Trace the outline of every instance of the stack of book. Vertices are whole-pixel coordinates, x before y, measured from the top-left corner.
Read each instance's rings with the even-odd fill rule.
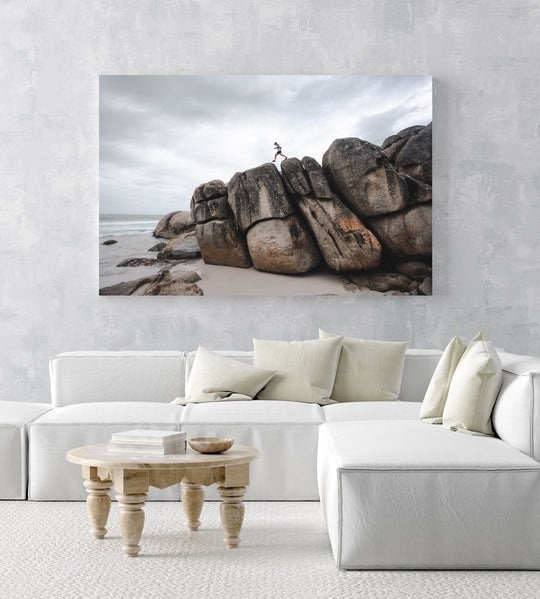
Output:
[[[185,453],[186,449],[186,432],[177,432],[153,430],[131,430],[113,434],[108,445],[108,450],[115,452],[137,453],[163,455],[181,453]]]

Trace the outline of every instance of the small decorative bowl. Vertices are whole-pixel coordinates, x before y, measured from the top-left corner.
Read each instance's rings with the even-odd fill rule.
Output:
[[[200,453],[221,453],[231,448],[235,440],[228,438],[206,437],[201,437],[199,438],[193,438],[188,440],[189,446],[194,450]]]

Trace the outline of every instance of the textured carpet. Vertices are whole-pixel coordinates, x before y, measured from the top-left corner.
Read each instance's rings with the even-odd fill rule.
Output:
[[[217,502],[207,502],[203,511],[201,531],[186,532],[181,504],[167,502],[147,504],[145,525],[139,558],[123,557],[117,517],[117,504],[112,505],[106,540],[98,541],[90,537],[85,504],[77,502],[0,502],[0,596],[4,599],[64,598],[83,599],[151,599],[156,598],[209,599],[362,598],[388,599],[425,598],[532,598],[540,596],[540,572],[341,572],[335,569],[319,503],[247,502],[241,546],[235,550],[227,550],[223,545]]]

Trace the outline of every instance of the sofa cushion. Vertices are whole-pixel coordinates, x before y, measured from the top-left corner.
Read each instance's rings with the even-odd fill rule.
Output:
[[[337,567],[348,569],[416,569],[537,568],[540,556],[540,504],[534,499],[540,492],[540,464],[498,439],[482,436],[458,435],[442,427],[429,426],[417,421],[385,421],[328,423],[319,427],[318,464],[319,494]]]
[[[270,400],[255,400],[248,402],[239,402],[231,401],[224,403],[219,402],[215,403],[187,404],[184,408],[181,418],[181,423],[258,423],[262,424],[291,423],[324,423],[323,409],[319,405],[310,403]]]
[[[495,433],[504,441],[540,462],[540,358],[506,353],[499,353],[502,365],[502,385],[492,415],[492,422]]]
[[[404,363],[404,356],[409,342],[392,342],[376,341],[343,337],[343,343],[331,399],[341,402],[372,401],[384,401],[397,399],[399,395]],[[319,336],[323,339],[334,338],[332,334],[319,330]]]
[[[322,427],[327,435],[338,466],[347,469],[404,469],[408,470],[427,469],[448,469],[471,470],[499,468],[531,468],[540,471],[540,464],[497,438],[471,435],[456,435],[451,431],[442,427],[429,427],[417,420],[388,420],[384,422],[378,421],[336,422],[326,423]]]
[[[52,408],[51,404],[7,401],[0,401],[0,499],[26,499],[28,474],[27,467],[27,424],[44,412]]]
[[[346,402],[323,406],[324,417],[326,422],[352,421],[361,420],[393,420],[418,419],[421,405],[417,402],[406,402],[398,400],[397,401],[387,402],[376,401],[374,402],[365,401],[361,402]]]
[[[99,402],[170,402],[176,397],[184,395],[184,353],[175,351],[124,351],[120,352],[102,351],[82,351],[62,353],[52,358],[50,364],[51,394],[53,405],[57,407],[78,403]]]
[[[174,404],[147,402],[104,402],[72,405],[55,409],[42,416],[28,426],[29,442],[29,468],[30,472],[29,499],[36,500],[78,500],[85,499],[86,495],[82,482],[80,467],[66,461],[65,456],[70,449],[81,446],[108,442],[113,433],[126,431],[132,429],[147,429],[177,431],[180,427],[179,422],[183,407]],[[151,488],[149,492],[149,499],[166,500],[177,500],[180,494],[178,484],[163,490]],[[55,470],[50,470],[53,463]]]
[[[78,424],[83,425],[89,423],[106,424],[145,423],[152,424],[159,423],[178,424],[184,407],[173,404],[146,402],[102,402],[71,405],[55,409],[47,412],[36,419],[33,424],[34,426],[56,424],[60,425],[67,424]]]
[[[258,367],[278,371],[267,385],[258,395],[259,399],[297,401],[322,404],[330,403],[329,399],[334,383],[342,342],[342,336],[329,339],[300,341],[278,341],[254,339],[254,364]]]
[[[194,361],[186,387],[186,398],[177,398],[176,403],[203,402],[219,401],[234,398],[239,399],[237,395],[243,395],[242,399],[252,399],[269,381],[275,374],[275,370],[265,370],[235,359],[223,356],[199,346],[198,352]]]
[[[438,424],[442,424],[442,417],[451,381],[458,364],[466,348],[466,347],[456,335],[448,344],[444,351],[432,377],[422,403],[420,416],[421,420],[427,423]]]
[[[502,366],[496,351],[491,342],[479,334],[469,345],[463,355],[456,369],[451,381],[446,402],[443,413],[442,425],[454,431],[488,435],[494,435],[491,423],[491,415],[502,381]]]

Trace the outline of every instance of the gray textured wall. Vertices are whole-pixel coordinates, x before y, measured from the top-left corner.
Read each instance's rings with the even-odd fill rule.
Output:
[[[0,139],[1,315],[0,398],[24,401],[48,401],[48,358],[57,352],[76,349],[193,349],[200,342],[211,348],[250,348],[252,336],[287,339],[315,337],[318,325],[341,334],[391,340],[411,339],[413,347],[442,347],[454,333],[469,338],[480,328],[506,350],[540,354],[540,164],[540,2],[505,0],[370,0],[276,0],[265,2],[242,0],[3,1],[0,7]],[[434,78],[434,181],[436,204],[434,228],[434,297],[278,298],[98,297],[98,74],[198,74],[202,73],[291,73],[432,74]]]

